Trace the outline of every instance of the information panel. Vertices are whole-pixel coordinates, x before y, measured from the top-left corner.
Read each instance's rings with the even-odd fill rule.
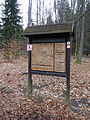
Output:
[[[66,43],[43,43],[39,44],[33,44],[32,47],[32,53],[31,51],[32,55],[32,60],[31,58],[32,64],[32,70],[48,71],[59,72],[67,72],[65,71],[66,61],[65,63],[66,59]]]

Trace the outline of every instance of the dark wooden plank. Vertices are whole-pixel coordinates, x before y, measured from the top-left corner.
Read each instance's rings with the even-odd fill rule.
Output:
[[[32,70],[31,73],[32,74],[37,74],[50,76],[56,76],[63,77],[67,77],[67,74],[63,72],[57,72],[45,71]]]

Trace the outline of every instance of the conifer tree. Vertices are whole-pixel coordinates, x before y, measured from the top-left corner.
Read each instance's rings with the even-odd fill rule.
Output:
[[[5,39],[9,39],[8,40],[12,38],[12,37],[16,37],[14,38],[18,37],[18,36],[22,29],[22,25],[21,27],[20,23],[22,19],[20,15],[18,14],[20,13],[19,4],[18,5],[17,0],[5,0],[4,8],[2,12],[3,14],[2,20],[3,26],[3,30]]]

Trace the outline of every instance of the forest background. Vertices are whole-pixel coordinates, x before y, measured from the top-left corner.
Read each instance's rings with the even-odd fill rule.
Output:
[[[71,54],[75,56],[76,57],[76,61],[77,63],[81,63],[82,54],[83,55],[89,55],[90,53],[90,11],[90,1],[88,0],[70,0],[72,1],[64,0],[55,0],[51,1],[47,6],[47,1],[41,0],[36,0],[36,2],[34,4],[32,0],[29,0],[27,8],[28,10],[27,17],[28,15],[28,22],[27,26],[45,25],[48,24],[55,24],[68,22],[72,22],[74,26],[74,39],[72,40],[71,47]],[[10,59],[14,57],[16,57],[23,54],[26,55],[26,46],[27,42],[26,38],[20,36],[23,31],[23,23],[22,25],[23,18],[21,17],[22,12],[20,12],[20,5],[17,0],[5,0],[5,2],[2,2],[4,3],[0,5],[2,9],[2,13],[0,23],[0,48],[1,52],[3,49],[4,53],[3,53],[5,58]]]
[[[66,91],[66,79],[58,77],[54,77],[41,75],[32,75],[33,83],[33,90],[31,98],[27,98],[28,78],[27,72],[28,66],[27,52],[26,48],[28,41],[28,39],[22,36],[21,36],[23,32],[25,27],[23,24],[22,11],[20,7],[20,0],[6,0],[0,5],[0,9],[2,9],[0,17],[0,69],[0,119],[11,119],[20,120],[25,119],[29,120],[32,119],[36,120],[39,119],[46,120],[44,119],[51,120],[58,120],[56,119],[65,120],[90,120],[90,114],[89,116],[90,106],[90,78],[90,0],[53,0],[50,2],[43,0],[37,0],[34,4],[32,0],[28,0],[28,4],[27,8],[27,18],[28,24],[25,26],[47,25],[69,22],[73,24],[74,28],[74,37],[71,41],[71,48],[70,79],[71,77],[70,86],[70,107],[65,103]],[[27,73],[23,75],[24,71]],[[79,62],[81,64],[75,64]]]

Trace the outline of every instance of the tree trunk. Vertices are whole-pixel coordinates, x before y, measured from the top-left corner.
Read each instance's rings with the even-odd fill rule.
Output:
[[[39,0],[39,23],[41,26],[41,0]]]
[[[44,6],[44,0],[43,1],[43,5],[42,16],[42,25],[44,25],[44,9],[45,11]]]
[[[32,0],[29,0],[29,4],[28,11],[28,28],[30,26],[32,22],[31,18],[32,10]]]
[[[78,41],[79,37],[79,31],[80,33],[79,28],[79,20],[76,25],[76,41],[75,52],[75,56],[77,56],[78,52],[78,46],[79,42],[78,44],[79,40]]]
[[[56,11],[56,0],[54,0],[54,5],[55,17],[55,23],[57,23]]]
[[[80,48],[80,53],[79,60],[79,64],[81,64],[81,60],[83,52],[83,48],[84,40],[84,26],[85,20],[85,16],[83,16],[82,20],[82,24],[81,35]],[[83,0],[83,7],[82,14],[84,14],[85,8],[85,0]]]
[[[38,24],[38,0],[37,1],[37,26]]]

